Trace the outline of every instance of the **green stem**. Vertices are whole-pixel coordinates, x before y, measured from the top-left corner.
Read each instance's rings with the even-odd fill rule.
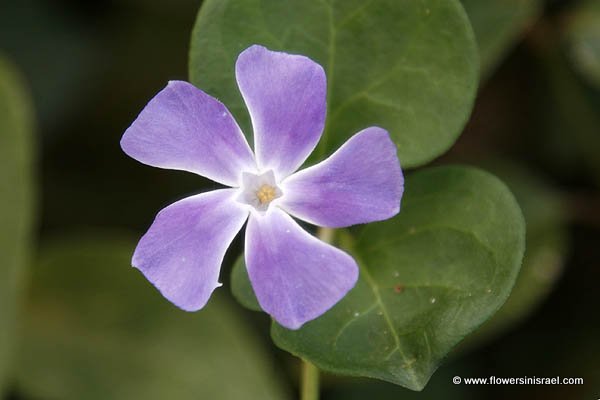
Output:
[[[301,400],[319,400],[319,372],[318,368],[308,361],[302,359],[301,380],[301,386],[300,390],[301,394]],[[335,233],[334,229],[320,227],[317,232],[317,236],[323,241],[329,243],[333,241]]]
[[[319,400],[319,372],[318,368],[311,363],[305,360],[302,360],[301,383],[301,400]]]
[[[317,236],[323,241],[327,243],[332,243],[335,233],[334,229],[330,228],[320,227],[317,232]]]

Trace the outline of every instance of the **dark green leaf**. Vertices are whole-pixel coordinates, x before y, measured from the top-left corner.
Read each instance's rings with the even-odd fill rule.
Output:
[[[452,383],[452,378],[456,376],[464,377],[481,375],[481,368],[473,367],[467,362],[452,360],[453,361],[442,366],[431,379],[426,388],[422,391],[416,392],[385,382],[369,379],[345,379],[342,384],[335,384],[327,390],[327,400],[362,400],[366,399],[383,400],[481,400],[481,394],[468,385],[457,385]]]
[[[496,315],[488,321],[472,336],[465,341],[464,345],[469,346],[497,336],[524,319],[533,312],[536,308],[547,296],[560,276],[564,265],[567,248],[564,209],[558,194],[537,176],[517,166],[505,163],[491,167],[507,184],[514,194],[522,208],[527,226],[526,240],[527,244],[522,268],[509,298]]]
[[[33,213],[33,145],[32,124],[33,116],[30,99],[21,78],[12,65],[0,57],[0,328],[0,397],[1,397],[6,375],[11,363],[17,309],[24,285],[25,269],[28,261],[32,231]]]
[[[192,36],[190,55],[190,79],[195,85],[220,99],[230,108],[246,132],[250,132],[249,120],[235,82],[234,64],[238,54],[251,44],[262,44],[272,49],[307,55],[325,67],[328,79],[328,115],[326,133],[316,154],[322,156],[331,152],[354,133],[368,126],[377,125],[387,129],[397,143],[400,158],[404,167],[412,167],[426,163],[447,150],[459,135],[470,113],[478,81],[477,50],[470,24],[458,0],[381,0],[361,1],[294,0],[290,1],[270,0],[206,0],[200,10]]]
[[[447,353],[461,340],[491,316],[506,300],[518,274],[524,250],[524,222],[518,205],[509,190],[495,177],[478,169],[462,167],[443,167],[421,171],[408,178],[401,213],[390,221],[368,225],[352,236],[346,231],[341,231],[341,243],[357,260],[361,268],[360,278],[355,288],[338,304],[323,316],[294,332],[273,323],[272,336],[278,346],[314,363],[322,369],[338,373],[379,378],[416,390],[421,390]]]
[[[257,339],[231,309],[223,290],[217,291],[205,309],[197,313],[185,313],[167,302],[130,264],[130,258],[135,242],[114,234],[110,236],[72,237],[49,245],[43,250],[33,277],[33,284],[24,331],[24,344],[20,354],[19,386],[29,397],[54,399],[236,399],[285,399],[287,394],[278,382],[271,360],[267,357]]]
[[[524,31],[530,26],[541,13],[542,1],[538,0],[461,0],[472,24],[478,44],[480,56],[482,80],[487,78],[493,71],[507,53],[521,37]]]

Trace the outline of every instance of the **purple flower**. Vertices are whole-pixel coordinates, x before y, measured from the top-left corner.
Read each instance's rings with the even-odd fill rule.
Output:
[[[131,261],[168,300],[188,312],[202,309],[217,286],[220,267],[227,249],[248,218],[245,236],[245,259],[250,280],[261,307],[283,326],[294,329],[321,315],[341,299],[357,283],[358,265],[348,254],[314,237],[299,226],[290,215],[316,225],[335,228],[387,219],[398,213],[403,189],[403,178],[394,145],[385,129],[369,127],[354,135],[336,152],[321,163],[296,172],[316,146],[323,131],[326,111],[326,78],[322,67],[306,57],[271,51],[256,44],[242,52],[236,63],[237,82],[250,114],[254,131],[254,155],[233,117],[222,103],[186,82],[172,81],[152,99],[125,133],[121,141],[122,149],[132,158],[151,166],[193,172],[230,187],[185,198],[161,210],[149,230],[141,239]]]

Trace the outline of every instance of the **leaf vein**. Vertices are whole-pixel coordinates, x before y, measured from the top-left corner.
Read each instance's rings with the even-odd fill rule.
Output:
[[[401,343],[400,338],[394,326],[386,306],[383,301],[377,284],[366,267],[359,261],[359,267],[372,291],[375,297],[377,303],[382,312],[385,321],[389,328],[395,343],[395,347],[388,356],[389,358],[396,351],[398,351],[403,359],[407,362],[407,358],[401,347]],[[416,382],[418,381],[414,369],[410,368],[406,369],[410,371],[411,378]]]
[[[360,312],[360,315],[354,318],[351,318],[348,322],[343,325],[333,339],[333,348],[337,347],[337,344],[339,339],[347,328],[360,318],[369,313],[374,309],[377,307],[377,303],[375,302],[369,306],[366,310]]]

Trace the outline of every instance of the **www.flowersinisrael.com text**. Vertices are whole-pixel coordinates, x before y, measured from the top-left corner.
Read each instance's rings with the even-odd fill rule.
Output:
[[[537,376],[529,377],[528,376],[522,377],[496,377],[496,376],[472,378],[466,378],[455,376],[453,379],[453,383],[457,385],[459,384],[472,385],[582,385],[584,382],[583,378],[579,377],[562,377],[558,376],[552,377],[535,377]]]

